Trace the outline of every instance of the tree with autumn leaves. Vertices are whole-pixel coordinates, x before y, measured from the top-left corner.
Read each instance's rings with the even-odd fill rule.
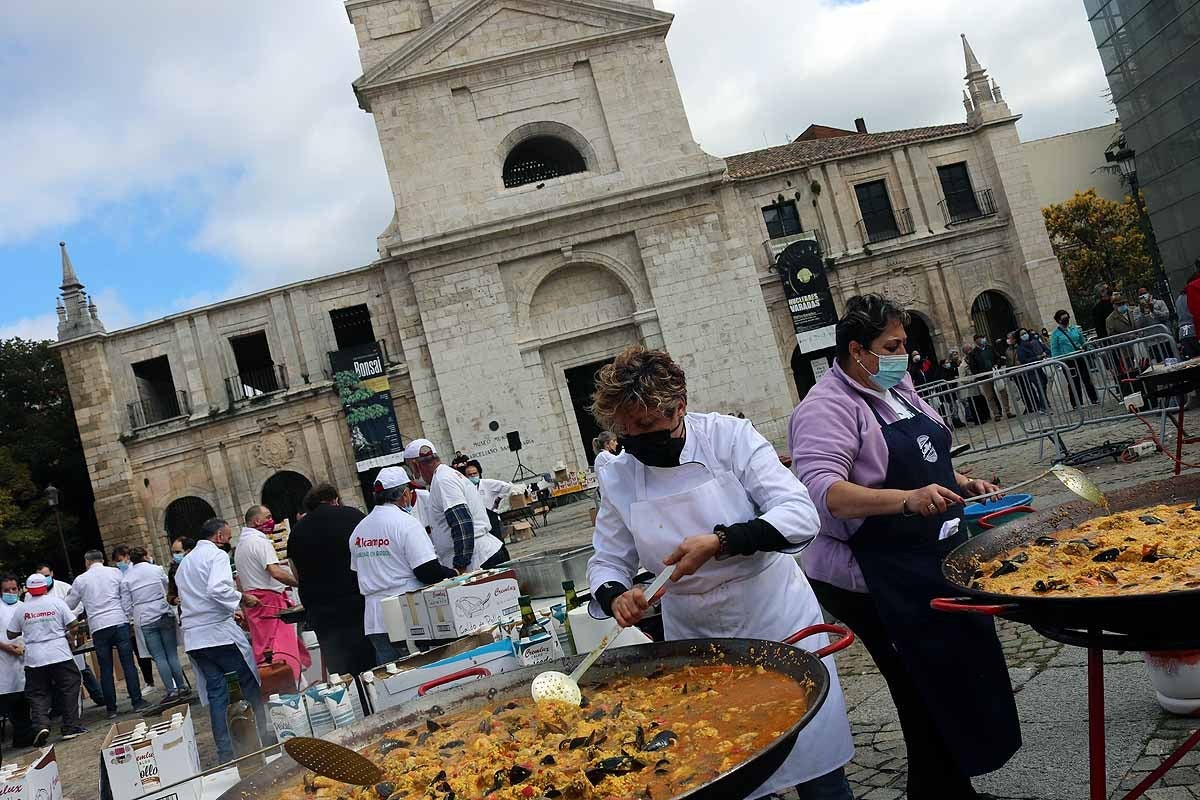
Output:
[[[1043,208],[1043,215],[1055,254],[1060,262],[1072,303],[1076,309],[1088,309],[1096,302],[1095,286],[1103,281],[1131,296],[1139,286],[1154,286],[1153,263],[1137,207],[1131,197],[1120,204],[1100,197],[1090,188],[1061,203]]]

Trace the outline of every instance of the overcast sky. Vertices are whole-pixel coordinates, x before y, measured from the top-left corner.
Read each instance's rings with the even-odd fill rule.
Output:
[[[354,33],[338,0],[127,0],[87,3],[70,0],[0,4],[0,270],[6,289],[0,308],[0,336],[52,337],[59,268],[57,241],[65,238],[80,277],[93,294],[109,330],[242,293],[369,263],[393,208],[373,123],[357,106],[349,85],[359,73]],[[862,115],[872,131],[963,121],[961,31],[1017,113],[1025,141],[1112,122],[1102,69],[1080,0],[658,0],[657,6],[677,15],[668,43],[695,137],[710,152],[721,156],[781,143],[814,122],[849,128]]]

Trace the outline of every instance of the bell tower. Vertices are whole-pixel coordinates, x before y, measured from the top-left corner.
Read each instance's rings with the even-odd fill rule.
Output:
[[[961,34],[966,70],[965,79],[967,86],[964,96],[964,105],[967,111],[967,121],[974,127],[996,120],[1008,118],[1014,116],[1002,96],[1000,88],[993,79],[989,79],[987,72],[977,59],[965,35]]]

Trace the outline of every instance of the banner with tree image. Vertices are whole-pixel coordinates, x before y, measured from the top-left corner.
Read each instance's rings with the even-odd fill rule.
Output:
[[[330,354],[334,382],[346,415],[358,472],[402,462],[403,447],[393,404],[383,356],[378,343],[338,351]]]

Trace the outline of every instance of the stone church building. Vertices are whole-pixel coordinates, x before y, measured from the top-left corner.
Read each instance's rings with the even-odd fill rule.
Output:
[[[998,337],[1019,323],[1040,326],[1069,301],[1021,152],[1014,115],[966,43],[965,120],[952,124],[885,132],[814,125],[790,144],[721,159],[704,152],[692,138],[665,41],[673,19],[643,0],[351,0],[345,6],[358,38],[363,73],[353,86],[359,105],[375,119],[395,202],[395,215],[378,240],[379,259],[370,265],[192,310],[121,331],[106,332],[64,248],[58,349],[66,367],[106,542],[145,542],[164,557],[168,534],[189,533],[210,514],[234,518],[252,503],[266,502],[278,518],[293,516],[309,483],[329,479],[356,505],[370,473],[358,474],[344,411],[332,382],[331,353],[377,341],[386,355],[386,372],[400,433],[479,456],[489,474],[508,479],[517,463],[504,434],[520,431],[523,463],[537,471],[587,464],[594,425],[584,409],[595,369],[633,342],[669,349],[687,371],[692,409],[744,413],[773,439],[828,353],[800,353],[774,257],[793,240],[819,241],[836,306],[856,292],[881,291],[915,312],[910,338],[933,354],[961,345],[976,329]]]

